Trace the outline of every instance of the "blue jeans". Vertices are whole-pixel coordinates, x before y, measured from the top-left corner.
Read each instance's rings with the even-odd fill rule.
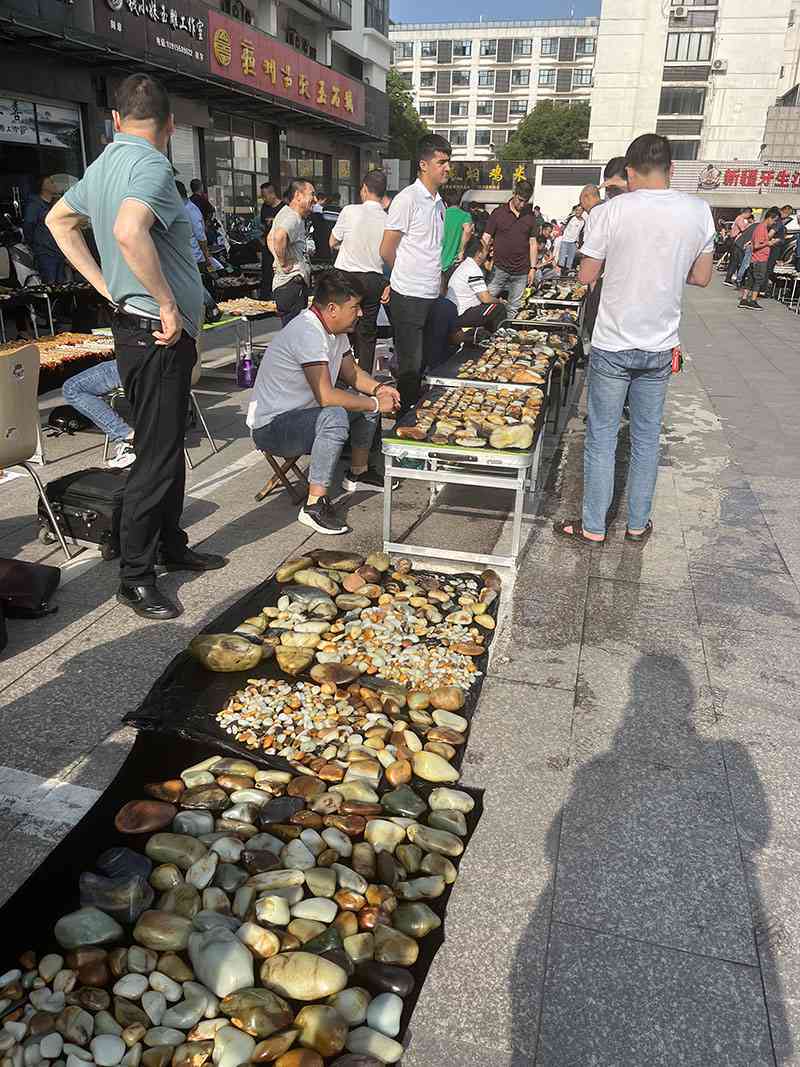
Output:
[[[349,434],[352,448],[370,449],[375,431],[377,414],[350,411],[338,406],[292,410],[276,416],[270,423],[253,431],[253,440],[258,449],[283,458],[310,455],[309,483],[330,487],[336,466]]]
[[[752,248],[749,244],[745,249],[736,277],[737,286],[741,288],[746,273],[751,264],[752,254]]]
[[[107,434],[113,443],[129,438],[133,433],[132,429],[113,409],[103,398],[113,390],[121,388],[121,382],[116,360],[110,360],[98,364],[66,380],[63,387],[63,393],[65,400]]]
[[[628,530],[644,530],[650,516],[658,466],[662,414],[671,370],[672,351],[650,352],[639,350],[609,352],[593,347],[590,352],[590,375],[588,393],[588,415],[584,454],[584,490],[582,525],[586,532],[604,536],[606,531],[607,514],[613,495],[616,445],[625,397],[629,396],[630,418],[630,458],[627,482]]]
[[[498,297],[504,289],[508,292],[506,319],[513,320],[521,307],[523,293],[527,285],[527,272],[522,274],[514,274],[500,267],[495,267],[488,289],[492,296]]]
[[[567,242],[562,240],[559,250],[557,263],[561,268],[572,269],[577,251],[577,242]]]

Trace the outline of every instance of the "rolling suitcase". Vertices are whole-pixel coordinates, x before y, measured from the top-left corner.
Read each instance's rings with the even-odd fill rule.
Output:
[[[66,541],[80,545],[99,548],[104,559],[111,560],[120,554],[119,536],[122,501],[129,471],[100,468],[91,468],[63,476],[48,483],[46,487],[47,496]],[[44,543],[51,543],[56,539],[41,501],[37,507],[40,526],[39,539]]]

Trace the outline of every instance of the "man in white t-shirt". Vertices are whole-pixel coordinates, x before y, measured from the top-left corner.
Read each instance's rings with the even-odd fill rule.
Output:
[[[362,292],[359,283],[335,268],[324,273],[317,284],[312,307],[301,312],[272,339],[259,368],[248,418],[256,448],[279,457],[310,456],[308,500],[297,516],[300,522],[322,534],[341,534],[348,531],[347,525],[336,513],[328,496],[335,469],[349,434],[351,443],[351,464],[342,481],[345,491],[383,491],[383,478],[368,466],[369,452],[379,414],[393,415],[399,407],[399,394],[390,386],[379,383],[358,366],[352,356],[348,334],[360,314]]]
[[[712,278],[715,228],[709,205],[702,199],[669,189],[672,166],[669,140],[657,134],[645,134],[633,140],[626,153],[629,192],[602,206],[584,244],[579,279],[582,284],[593,284],[603,270],[603,287],[591,345],[587,427],[584,457],[584,492],[582,520],[561,520],[553,527],[558,534],[588,543],[602,543],[606,537],[607,512],[612,500],[617,437],[626,393],[630,408],[631,457],[627,483],[628,520],[625,540],[644,543],[653,529],[650,517],[658,465],[662,413],[672,368],[673,350],[678,347],[683,285],[707,286]]]
[[[364,177],[360,192],[362,204],[345,206],[340,213],[330,237],[330,248],[339,251],[334,265],[359,281],[364,291],[361,309],[362,313],[356,324],[352,337],[354,352],[360,367],[371,374],[373,370],[378,315],[382,299],[388,300],[388,281],[384,274],[380,250],[387,219],[383,204],[387,186],[387,175],[381,170],[371,170]]]
[[[568,271],[572,270],[577,250],[579,238],[584,225],[583,208],[579,204],[574,206],[573,211],[565,226],[558,252],[558,265],[562,271],[564,277]]]
[[[381,257],[392,268],[390,302],[389,306],[399,364],[398,384],[403,412],[413,406],[418,399],[421,381],[425,325],[441,289],[441,259],[445,206],[438,190],[449,178],[451,145],[440,135],[430,134],[422,137],[417,148],[418,179],[395,196],[391,204],[381,248]]]
[[[489,290],[483,268],[488,254],[487,245],[478,237],[471,237],[465,247],[463,261],[450,277],[446,297],[457,307],[457,327],[461,329],[476,327],[484,327],[491,331],[495,329],[500,319],[505,314],[506,302],[493,296]]]

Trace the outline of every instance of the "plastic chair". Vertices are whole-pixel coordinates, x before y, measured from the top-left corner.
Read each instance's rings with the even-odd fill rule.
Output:
[[[67,559],[72,557],[60,527],[53,512],[43,484],[28,462],[37,451],[39,428],[38,389],[40,358],[38,347],[32,343],[10,353],[0,355],[0,470],[18,466],[26,470],[36,485],[42,504],[46,511],[53,530]]]

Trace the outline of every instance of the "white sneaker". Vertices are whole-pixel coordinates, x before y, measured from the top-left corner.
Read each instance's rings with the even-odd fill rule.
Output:
[[[119,469],[127,468],[135,462],[136,456],[132,444],[128,441],[122,441],[117,443],[114,454],[107,462],[107,466]]]

